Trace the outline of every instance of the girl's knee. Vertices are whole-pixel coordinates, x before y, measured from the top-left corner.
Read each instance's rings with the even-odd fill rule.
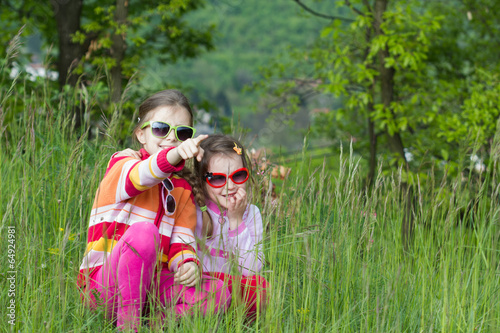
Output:
[[[267,289],[269,284],[268,285],[268,281],[263,277],[258,275],[255,275],[253,276],[256,286],[258,286],[262,288]]]
[[[126,232],[122,238],[132,237],[133,241],[127,241],[126,246],[133,248],[133,251],[137,252],[141,257],[156,256],[156,252],[158,251],[160,244],[160,237],[158,229],[153,223],[145,222],[140,222],[134,224],[128,228]]]
[[[254,290],[261,292],[265,292],[269,287],[269,283],[268,282],[264,277],[258,275],[254,275],[252,276],[246,277],[245,282],[245,287]]]
[[[224,311],[228,309],[231,303],[231,293],[228,287],[224,282],[220,280],[217,280],[213,283],[215,283],[216,296],[217,302],[219,306],[217,307],[222,311]]]
[[[242,285],[242,290],[245,300],[252,303],[259,299],[261,303],[266,303],[267,293],[267,289],[269,288],[269,284],[265,278],[261,276],[257,275],[246,277],[244,282]]]
[[[173,309],[178,316],[182,316],[194,313],[197,309],[205,315],[225,312],[229,307],[231,303],[231,296],[229,290],[218,280],[209,280],[202,282],[201,289],[193,287],[182,287],[176,298],[171,298],[164,303],[165,306],[173,305]]]
[[[242,286],[243,297],[247,307],[247,313],[249,317],[253,317],[258,311],[262,311],[266,308],[267,304],[267,289],[269,288],[269,284],[265,278],[261,276],[257,275],[253,275],[245,278]]]
[[[231,294],[229,290],[225,284],[221,280],[215,279],[210,279],[204,283],[203,289],[209,291],[209,295],[211,294],[204,303],[204,313],[206,314],[210,312],[216,313],[220,312],[224,312],[228,309],[231,304]]]
[[[159,238],[159,231],[155,224],[148,222],[139,222],[132,224],[127,230],[128,233],[129,231],[133,233],[135,237],[137,236],[144,235],[144,237],[152,237],[160,239]]]

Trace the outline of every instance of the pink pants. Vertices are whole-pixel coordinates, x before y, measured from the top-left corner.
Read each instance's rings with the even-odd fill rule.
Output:
[[[90,293],[91,307],[95,308],[99,305],[105,306],[107,316],[117,320],[117,327],[137,330],[147,297],[155,296],[162,306],[174,312],[178,317],[192,312],[196,308],[204,313],[211,312],[224,311],[229,307],[231,298],[228,290],[220,280],[203,275],[200,289],[174,284],[174,274],[167,269],[166,265],[162,267],[161,271],[155,273],[157,257],[157,249],[160,239],[158,228],[150,222],[139,222],[129,227],[110,253],[105,264],[96,272],[95,279],[90,281],[87,288]],[[95,297],[96,291],[100,296],[100,300]]]

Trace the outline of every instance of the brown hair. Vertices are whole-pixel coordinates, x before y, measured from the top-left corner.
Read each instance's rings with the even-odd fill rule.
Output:
[[[207,172],[211,158],[216,155],[221,154],[228,156],[233,156],[238,153],[235,150],[235,143],[241,150],[241,154],[237,154],[242,158],[243,167],[250,169],[250,164],[245,150],[239,141],[232,137],[227,135],[217,134],[213,134],[201,142],[200,146],[205,151],[201,163],[194,159],[194,173],[196,177],[196,183],[192,185],[197,188],[196,192],[201,192],[205,199],[209,197],[204,177]],[[209,238],[212,236],[213,228],[213,222],[207,212],[204,212],[203,217],[203,230]]]
[[[189,103],[189,100],[178,90],[171,89],[169,90],[164,90],[156,93],[144,100],[139,107],[139,121],[134,129],[133,133],[135,134],[141,127],[145,122],[149,120],[149,113],[153,110],[161,106],[180,107],[184,108],[185,110],[189,112],[191,119],[190,126],[194,125],[193,124],[193,112]]]
[[[181,107],[190,113],[190,126],[192,126],[194,115],[188,99],[180,91],[173,89],[169,89],[158,92],[152,95],[142,102],[139,108],[139,121],[133,131],[135,140],[137,131],[141,128],[144,123],[149,120],[149,113],[160,106]],[[193,194],[198,205],[203,206],[204,205],[204,195],[199,186],[196,186],[196,177],[186,165],[181,171],[176,173],[179,176],[185,179],[190,184],[193,189]]]

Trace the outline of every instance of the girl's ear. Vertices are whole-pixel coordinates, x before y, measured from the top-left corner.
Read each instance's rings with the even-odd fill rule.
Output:
[[[139,129],[138,129],[135,134],[137,138],[137,139],[143,146],[146,142],[145,137],[145,134],[143,130]]]

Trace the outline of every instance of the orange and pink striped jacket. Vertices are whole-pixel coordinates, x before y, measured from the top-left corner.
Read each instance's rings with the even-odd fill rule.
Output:
[[[196,209],[191,187],[187,181],[173,174],[181,170],[184,166],[184,162],[172,167],[166,158],[169,148],[150,156],[145,150],[141,148],[142,160],[138,160],[130,157],[111,157],[104,177],[97,191],[90,217],[87,244],[78,279],[78,286],[84,287],[88,278],[92,279],[98,268],[103,265],[106,255],[110,253],[114,246],[132,224],[146,221],[154,224],[158,227],[161,241],[159,251],[159,261],[167,265],[171,272],[175,272],[184,262],[193,261],[199,264],[194,248],[195,240],[194,234],[197,220]],[[167,217],[163,203],[167,192],[162,189],[162,182],[165,178],[169,178],[175,187],[170,193],[174,197],[176,204],[175,212]]]

